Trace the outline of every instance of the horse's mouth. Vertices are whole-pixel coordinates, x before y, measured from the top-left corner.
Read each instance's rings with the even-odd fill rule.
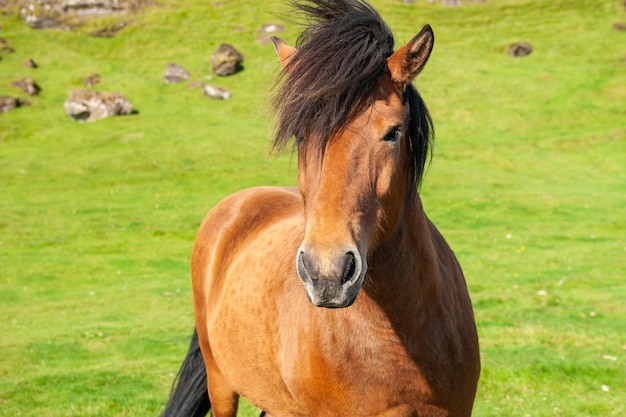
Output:
[[[356,298],[356,296],[352,298],[340,303],[332,301],[333,302],[324,302],[316,303],[309,299],[316,307],[334,309],[345,308],[349,307],[355,302]]]
[[[305,286],[308,300],[315,306],[317,307],[333,309],[350,307],[355,302],[361,286],[357,284],[357,288],[352,288],[349,290],[345,291],[341,294],[331,297],[326,294],[319,294],[307,286]]]

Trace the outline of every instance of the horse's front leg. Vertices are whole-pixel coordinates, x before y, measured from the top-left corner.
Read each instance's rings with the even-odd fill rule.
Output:
[[[370,416],[373,417],[418,417],[417,411],[411,406],[406,404],[402,404],[389,409],[388,409],[383,412]]]

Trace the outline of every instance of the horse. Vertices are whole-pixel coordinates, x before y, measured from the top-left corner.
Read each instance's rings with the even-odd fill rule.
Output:
[[[478,337],[471,302],[462,269],[449,245],[425,214],[418,189],[431,155],[433,129],[431,117],[413,82],[429,58],[435,40],[429,24],[395,52],[392,32],[377,12],[363,0],[295,0],[294,11],[307,22],[294,47],[276,37],[272,39],[281,67],[271,107],[276,116],[274,147],[282,149],[291,144],[297,157],[297,187],[258,187],[235,192],[212,208],[201,224],[192,251],[191,268],[195,324],[192,340],[162,417],[204,416],[211,408],[214,417],[236,417],[240,396],[270,417],[339,416],[370,417],[471,416],[480,370]]]

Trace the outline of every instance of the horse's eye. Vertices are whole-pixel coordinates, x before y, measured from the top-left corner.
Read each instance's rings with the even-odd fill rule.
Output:
[[[396,126],[389,130],[389,132],[384,136],[384,140],[390,142],[395,142],[397,141],[401,138],[403,131],[401,126]]]

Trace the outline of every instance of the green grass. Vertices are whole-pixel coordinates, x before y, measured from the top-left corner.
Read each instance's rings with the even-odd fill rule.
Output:
[[[17,52],[0,54],[0,95],[24,96],[10,82],[30,74],[44,89],[31,106],[0,115],[0,416],[146,416],[159,414],[186,348],[193,323],[188,261],[195,233],[203,216],[217,201],[237,189],[260,184],[295,184],[296,168],[289,154],[268,157],[272,120],[264,111],[278,66],[272,48],[255,42],[257,27],[273,20],[284,7],[243,0],[166,2],[130,18],[130,25],[112,39],[95,39],[85,34],[112,22],[108,18],[70,32],[29,30],[15,15],[0,15],[1,36],[9,40]],[[626,167],[626,33],[612,29],[612,22],[626,23],[623,1],[491,1],[452,8],[420,1],[408,6],[399,0],[372,1],[394,30],[398,45],[409,40],[427,22],[433,26],[436,37],[435,50],[417,84],[433,115],[437,132],[434,160],[421,191],[426,209],[456,251],[466,273],[480,333],[483,368],[474,414],[478,416],[623,416],[626,412]],[[84,124],[71,122],[61,108],[71,88],[81,87],[80,79],[95,72],[103,76],[98,91],[124,91],[140,114]],[[209,75],[208,58],[221,42],[230,42],[245,54],[244,71],[232,77],[211,80],[234,93],[230,101],[212,101],[186,86],[164,84],[161,77],[168,61],[188,67],[195,81]],[[504,53],[507,44],[527,40],[535,49],[529,57],[514,59]],[[300,29],[288,23],[283,37],[293,44]],[[41,66],[34,70],[21,66],[27,56]],[[241,415],[257,415],[248,406]]]

